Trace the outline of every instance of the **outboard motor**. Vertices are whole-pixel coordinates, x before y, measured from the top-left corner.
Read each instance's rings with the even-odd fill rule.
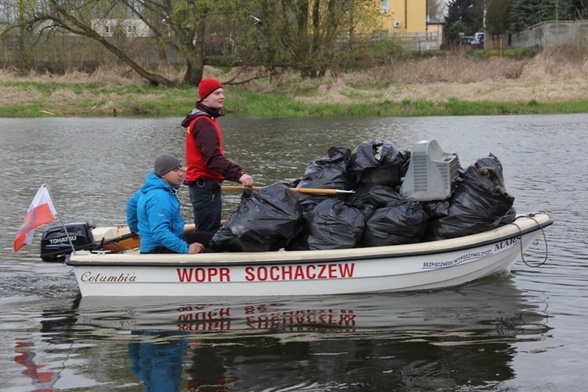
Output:
[[[45,262],[64,262],[67,255],[71,254],[72,247],[64,230],[64,226],[53,226],[44,231],[42,235],[40,257]],[[92,232],[93,226],[87,223],[74,223],[65,225],[68,235],[76,250],[89,250],[97,248]]]

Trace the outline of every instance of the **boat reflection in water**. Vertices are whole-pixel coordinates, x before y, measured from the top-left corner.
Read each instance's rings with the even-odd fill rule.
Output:
[[[516,353],[513,343],[542,339],[549,329],[540,305],[532,303],[533,298],[525,298],[509,278],[499,277],[451,289],[424,293],[343,295],[319,297],[263,298],[126,298],[90,297],[81,299],[74,328],[92,327],[100,339],[121,339],[127,337],[132,370],[138,379],[156,390],[172,390],[207,386],[208,390],[258,390],[296,387],[311,390],[326,390],[341,387],[370,390],[402,388],[434,389],[493,385],[513,377],[511,362]]]

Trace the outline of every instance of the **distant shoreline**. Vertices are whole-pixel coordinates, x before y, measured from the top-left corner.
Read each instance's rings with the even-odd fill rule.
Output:
[[[584,62],[565,61],[555,56],[544,55],[532,59],[518,60],[476,61],[460,56],[403,61],[369,69],[363,72],[343,73],[316,79],[301,79],[297,73],[287,71],[271,77],[260,75],[248,83],[226,86],[225,113],[230,116],[269,118],[369,117],[532,114],[588,113],[588,68]],[[65,75],[37,75],[19,76],[0,70],[0,117],[7,118],[64,117],[149,117],[184,116],[193,106],[196,99],[195,87],[185,86],[172,88],[154,87],[137,77],[129,78],[128,73],[115,69],[93,74],[74,73]],[[230,81],[237,73],[245,80],[251,79],[252,71],[248,74],[236,69],[228,73],[207,66],[204,77],[214,76],[223,81]]]

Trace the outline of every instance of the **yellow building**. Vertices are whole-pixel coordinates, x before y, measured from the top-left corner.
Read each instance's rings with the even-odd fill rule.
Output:
[[[391,33],[426,32],[426,0],[375,0],[381,2],[382,20],[382,30]]]

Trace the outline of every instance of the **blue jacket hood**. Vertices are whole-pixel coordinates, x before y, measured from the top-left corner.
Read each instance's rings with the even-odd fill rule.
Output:
[[[148,175],[142,187],[127,203],[127,222],[131,231],[136,232],[141,236],[141,252],[148,252],[158,247],[165,247],[177,253],[188,253],[189,246],[183,239],[185,221],[181,214],[180,203],[176,195],[179,186],[173,186],[159,177],[152,171]]]
[[[174,186],[168,183],[164,180],[158,176],[152,171],[147,175],[144,185],[140,188],[140,192],[147,193],[151,191],[156,189],[160,189],[168,191],[175,195],[180,186]]]

